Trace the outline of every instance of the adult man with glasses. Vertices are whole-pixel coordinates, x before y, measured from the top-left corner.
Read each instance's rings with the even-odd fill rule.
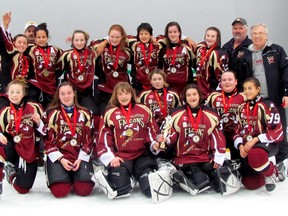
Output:
[[[261,95],[263,99],[268,99],[274,102],[280,114],[280,120],[278,116],[271,116],[262,120],[267,121],[281,121],[284,132],[286,131],[287,126],[287,122],[285,110],[288,106],[288,58],[284,48],[268,40],[268,27],[264,24],[257,24],[252,26],[250,35],[253,43],[249,45],[247,50],[241,63],[241,72],[246,78],[252,76],[256,77],[260,81],[261,87]],[[278,178],[280,181],[284,181],[286,176],[285,169],[283,161],[288,158],[288,146],[286,133],[284,133],[284,139],[279,144],[279,150],[276,155],[276,160],[278,172],[279,173]],[[258,138],[260,142],[268,146],[269,144],[264,136],[259,135]]]

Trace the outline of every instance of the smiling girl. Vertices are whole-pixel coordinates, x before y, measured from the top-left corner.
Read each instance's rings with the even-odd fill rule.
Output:
[[[43,115],[43,109],[41,105],[33,102],[27,102],[25,96],[27,87],[24,81],[22,80],[15,79],[8,84],[7,89],[7,93],[10,103],[10,105],[2,109],[0,115],[0,142],[2,143],[1,147],[5,148],[5,154],[0,156],[0,158],[6,159],[5,168],[7,181],[12,184],[16,191],[21,194],[25,194],[29,192],[33,185],[37,171],[37,163],[36,159],[38,155],[38,150],[35,144],[36,142],[36,130],[45,136],[45,128],[41,118]]]

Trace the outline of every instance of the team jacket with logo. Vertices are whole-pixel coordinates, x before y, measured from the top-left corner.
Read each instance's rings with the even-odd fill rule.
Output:
[[[144,44],[141,42],[136,40],[134,37],[130,36],[129,39],[129,45],[133,55],[133,65],[131,73],[133,86],[137,87],[135,83],[142,85],[142,86],[141,90],[144,86],[144,89],[148,89],[151,85],[149,78],[149,74],[155,69],[158,67],[158,57],[161,46],[159,43],[154,43],[150,41],[149,43]],[[144,52],[143,50],[144,47]]]
[[[225,157],[226,145],[226,141],[220,126],[218,114],[217,114],[215,109],[206,106],[202,106],[202,115],[199,124],[197,132],[199,139],[197,143],[193,138],[195,135],[194,127],[192,125],[186,106],[184,106],[172,112],[172,118],[173,122],[172,124],[171,133],[168,137],[168,141],[169,145],[175,145],[175,151],[176,155],[173,159],[173,163],[177,165],[193,163],[202,162],[208,162],[212,160],[219,164],[223,163]],[[195,119],[198,117],[193,115]]]
[[[193,52],[191,47],[184,41],[181,41],[180,45],[178,46],[173,46],[169,50],[167,46],[161,49],[159,56],[159,67],[162,68],[167,75],[167,82],[172,90],[176,91],[179,95],[182,94],[183,88],[190,82],[192,82],[192,78],[193,76],[191,68],[193,65],[193,61],[195,58],[195,56]]]
[[[45,47],[40,47],[37,45],[33,46],[31,46],[27,49],[31,49],[29,51],[29,56],[31,57],[33,66],[35,81],[30,82],[35,86],[48,94],[53,95],[55,94],[57,86],[57,82],[58,76],[59,78],[61,74],[55,74],[55,70],[56,64],[59,58],[63,51],[61,49],[54,46],[49,45]]]
[[[197,75],[197,83],[205,99],[207,98],[208,94],[217,89],[222,72],[227,70],[228,68],[228,56],[226,52],[219,47],[219,46],[215,48],[205,60],[204,64],[200,66],[199,64],[201,61],[201,57],[202,59],[206,48],[208,53],[208,50],[206,42],[202,42],[197,45],[197,69],[196,67]]]
[[[149,90],[143,91],[139,94],[138,99],[139,97],[139,102],[148,106],[152,112],[155,119],[158,125],[161,126],[162,122],[164,121],[165,117],[163,114],[161,107],[159,107],[159,102],[161,103],[163,108],[164,108],[164,102],[165,100],[167,104],[166,111],[166,116],[169,114],[171,109],[181,105],[180,99],[178,94],[174,91],[167,89],[167,94],[165,99],[164,96],[163,89],[160,93],[156,90],[151,89]],[[157,94],[159,95],[159,101],[158,103],[157,97],[154,95]]]
[[[73,49],[63,52],[63,53],[59,59],[57,65],[57,72],[55,73],[65,73],[64,75],[64,79],[71,82],[76,88],[78,92],[84,93],[91,90],[92,92],[92,88],[95,74],[95,70],[96,60],[98,56],[96,52],[96,51],[89,49],[87,47],[80,51],[78,49],[77,54]],[[78,68],[82,68],[82,72],[80,69]],[[79,60],[78,59],[78,55],[79,56]],[[78,61],[80,60],[80,64]]]
[[[82,153],[86,156],[86,162],[88,162],[90,158],[90,154],[94,146],[92,134],[91,112],[85,109],[77,109],[76,114],[76,122],[74,122],[74,118],[73,113],[67,113],[71,126],[77,125],[74,136],[77,141],[77,143],[74,147],[71,142],[73,137],[68,123],[60,108],[55,108],[47,111],[45,118],[45,123],[47,126],[47,134],[44,138],[45,148],[46,153],[50,158],[49,154],[58,154],[55,158],[51,157],[53,162],[61,156],[62,153],[63,157],[73,162],[78,159]]]
[[[100,57],[97,62],[97,67],[96,74],[99,78],[98,87],[99,90],[109,93],[112,93],[115,85],[119,82],[121,81],[126,82],[130,82],[127,71],[127,65],[130,61],[131,59],[131,55],[130,50],[128,46],[123,50],[120,49],[119,54],[118,60],[117,64],[115,63],[117,55],[117,48],[113,48],[112,54],[110,48],[110,44],[108,43],[105,47],[103,52],[101,53]],[[90,45],[92,48],[96,50],[98,45],[102,42],[100,40],[92,41]]]
[[[100,122],[99,141],[97,145],[97,153],[101,161],[107,166],[113,158],[117,156],[125,160],[132,160],[148,152],[151,144],[154,144],[156,137],[157,125],[150,110],[147,106],[140,104],[135,104],[132,109],[129,124],[127,124],[125,115],[122,112],[121,108],[118,107],[108,108]],[[128,134],[128,129],[132,129],[133,133]]]
[[[275,104],[268,100],[262,100],[260,97],[260,101],[250,106],[247,114],[247,105],[248,101],[239,106],[238,115],[238,122],[236,130],[236,133],[234,137],[234,145],[237,150],[240,144],[244,144],[248,141],[246,140],[249,135],[253,137],[257,137],[263,145],[273,143],[277,143],[283,139],[283,130],[282,125],[280,120],[280,116]]]
[[[216,108],[217,112],[220,117],[220,120],[223,126],[225,132],[225,136],[233,136],[235,132],[234,130],[235,128],[235,122],[237,122],[237,118],[238,108],[246,99],[246,98],[243,93],[239,93],[237,92],[230,94],[228,94],[224,93],[224,98],[227,108],[227,112],[225,112],[224,104],[223,99],[222,92],[220,91],[215,91],[217,92],[213,92],[208,96],[207,101],[207,105],[211,107]]]
[[[19,130],[16,134],[15,125],[15,114],[13,109],[9,106],[2,109],[0,115],[0,132],[4,134],[9,140],[13,141],[13,137],[17,135],[21,137],[20,143],[15,143],[15,149],[19,156],[29,163],[35,161],[38,154],[36,147],[35,149],[36,134],[36,129],[43,135],[45,135],[45,128],[43,122],[37,129],[36,123],[32,119],[32,115],[37,112],[41,116],[43,116],[43,109],[41,105],[37,103],[31,102],[24,103],[20,106],[14,108],[18,111],[22,106],[22,116],[20,124]]]

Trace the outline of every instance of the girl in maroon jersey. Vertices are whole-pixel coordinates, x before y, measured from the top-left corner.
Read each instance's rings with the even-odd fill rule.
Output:
[[[127,67],[128,63],[131,63],[131,52],[126,41],[127,37],[126,33],[123,27],[119,24],[115,24],[110,27],[108,32],[109,42],[105,44],[104,50],[101,53],[98,63],[97,67],[96,74],[99,78],[97,89],[99,90],[99,94],[97,103],[100,107],[100,112],[102,115],[111,97],[113,90],[115,86],[118,82],[130,82],[130,80],[127,71]],[[103,40],[96,40],[91,42],[90,46],[96,50],[96,51]]]
[[[59,59],[57,65],[57,73],[63,74],[64,77],[63,80],[71,82],[75,87],[77,91],[77,97],[80,105],[92,111],[93,115],[99,114],[99,110],[94,98],[93,93],[95,73],[96,61],[98,57],[97,53],[95,51],[88,48],[87,45],[89,38],[89,34],[82,30],[74,30],[71,41],[72,40],[71,49],[64,52]]]
[[[206,29],[203,43],[202,42],[197,45],[196,53],[197,57],[196,62],[196,74],[197,84],[200,88],[203,95],[204,99],[206,99],[209,93],[216,90],[219,84],[220,79],[222,72],[228,69],[228,57],[226,52],[221,49],[221,34],[219,29],[215,27],[210,27]]]
[[[91,152],[94,145],[93,141],[91,111],[79,105],[77,100],[76,89],[70,82],[62,82],[58,88],[51,104],[46,113],[45,123],[47,124],[47,136],[44,137],[45,148],[45,152],[47,155],[47,171],[48,187],[53,195],[58,198],[67,196],[72,189],[74,190],[75,194],[82,196],[86,196],[90,194],[94,186],[94,182],[91,179],[93,172],[92,163],[90,159]]]
[[[234,146],[234,142],[233,137],[235,134],[235,122],[237,119],[238,107],[247,99],[243,93],[239,93],[236,87],[237,83],[236,74],[232,71],[229,70],[224,72],[221,76],[220,85],[222,90],[215,91],[211,93],[208,97],[206,101],[207,105],[216,109],[218,114],[220,117],[222,123],[225,136],[226,140],[226,149],[230,154],[232,159],[240,159],[240,155],[238,150]]]
[[[41,23],[36,27],[35,32],[35,45],[28,48],[29,56],[31,57],[35,79],[31,80],[30,83],[36,87],[38,91],[35,96],[36,101],[39,101],[45,109],[46,109],[55,94],[57,86],[57,81],[61,74],[56,74],[55,70],[56,64],[63,50],[53,45],[48,45],[49,36],[49,32],[47,28],[47,23]]]
[[[150,90],[146,90],[141,92],[138,97],[140,103],[144,104],[148,106],[152,112],[155,119],[159,127],[160,127],[165,118],[170,112],[170,110],[180,105],[181,105],[180,99],[178,94],[174,91],[173,91],[168,88],[168,84],[166,82],[166,77],[167,75],[160,69],[155,69],[149,74],[150,86]]]
[[[5,73],[5,86],[1,86],[5,91],[6,86],[10,81],[18,78],[22,78],[26,80],[33,78],[33,72],[31,66],[31,60],[25,51],[27,50],[28,44],[27,38],[25,35],[21,34],[16,35],[12,42],[7,36],[7,35],[0,25],[0,41],[2,49],[1,50],[1,55],[3,56],[2,61],[5,61],[6,68],[2,67],[1,75]],[[8,101],[7,96],[4,92],[1,96],[1,103],[0,107],[4,107],[3,102]],[[30,95],[33,95],[33,92],[28,92],[27,98],[31,98]],[[29,88],[34,87],[29,84]],[[4,66],[4,62],[3,65]]]
[[[131,185],[131,177],[135,178],[138,182],[141,190],[147,197],[151,197],[151,193],[148,178],[148,174],[158,169],[156,159],[151,152],[155,153],[158,149],[159,144],[156,140],[156,135],[157,125],[153,117],[151,110],[145,105],[137,103],[137,100],[135,92],[132,86],[126,82],[119,82],[115,87],[107,108],[103,117],[100,122],[99,141],[97,145],[97,153],[100,159],[103,163],[108,171],[107,181],[111,187],[111,193],[107,194],[107,190],[103,190],[108,196],[109,200],[117,197],[129,195],[133,188]],[[104,178],[102,171],[100,171],[94,175],[98,181]]]
[[[166,44],[161,50],[159,54],[159,68],[162,68],[167,75],[167,82],[172,90],[176,91],[181,96],[184,88],[187,84],[193,82],[193,76],[191,68],[192,68],[195,56],[191,48],[186,41],[181,40],[182,33],[180,25],[176,22],[171,22],[166,25],[165,30],[165,36],[163,44]],[[158,43],[161,43],[160,39]]]
[[[273,162],[269,160],[269,157],[273,157],[277,153],[279,148],[277,144],[279,142],[283,139],[283,130],[279,113],[274,103],[268,100],[264,100],[260,95],[261,88],[259,80],[253,76],[245,80],[243,84],[244,92],[247,98],[247,101],[239,106],[238,115],[238,123],[236,133],[234,137],[234,145],[236,149],[238,149],[242,158],[241,162],[242,164],[242,184],[248,189],[257,189],[265,184],[266,190],[269,191],[273,191],[276,186],[275,182],[276,174],[275,176],[276,170]]]
[[[40,104],[32,102],[27,102],[25,98],[26,90],[26,83],[22,80],[15,79],[8,84],[7,88],[7,92],[10,103],[10,105],[3,108],[0,114],[0,137],[1,147],[5,149],[5,155],[0,156],[2,162],[5,158],[5,168],[7,181],[12,184],[16,191],[21,194],[27,194],[32,187],[37,173],[37,165],[36,158],[39,154],[35,145],[36,140],[35,138],[36,130],[45,136],[45,128],[41,118],[43,114],[43,109]]]
[[[190,182],[190,185],[194,185],[194,190],[190,193],[194,195],[210,187],[210,184],[216,192],[221,192],[220,183],[216,171],[224,162],[226,144],[218,114],[215,110],[203,104],[204,102],[200,89],[196,84],[190,84],[185,87],[183,94],[185,103],[184,107],[176,108],[172,115],[172,126],[170,135],[168,135],[167,142],[168,146],[174,146],[175,154],[172,160],[178,171],[175,175],[176,180],[180,181],[183,176]]]

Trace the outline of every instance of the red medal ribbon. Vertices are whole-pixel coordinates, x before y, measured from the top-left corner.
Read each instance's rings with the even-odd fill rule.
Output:
[[[29,67],[28,63],[29,65],[27,58],[26,60],[26,56],[22,55],[21,58],[20,63],[21,61],[22,67],[21,76],[25,78],[27,76]]]
[[[67,122],[72,135],[74,137],[76,129],[76,118],[77,112],[76,107],[74,104],[73,115],[73,127],[68,116],[64,108],[61,106],[62,113],[66,121]]]
[[[126,123],[129,127],[130,122],[130,118],[132,109],[132,105],[130,101],[128,108],[128,112],[126,112],[125,108],[121,105],[120,105],[122,112],[124,115],[126,119]]]
[[[173,66],[175,65],[176,55],[177,49],[180,45],[180,42],[178,42],[178,43],[174,49],[173,48],[172,58],[171,62]],[[168,59],[169,51],[168,49],[166,52],[167,59]]]
[[[250,107],[250,102],[247,102],[246,105],[246,110],[245,110],[246,112],[248,127],[249,134],[251,132],[254,124],[250,124],[250,120],[253,120],[254,122],[254,117],[256,117],[258,113],[258,103],[255,104],[252,116],[250,116],[250,112],[249,105]]]
[[[51,48],[47,47],[47,56],[45,53],[44,49],[42,49],[42,48],[38,46],[39,50],[40,51],[42,56],[43,56],[44,64],[45,64],[45,68],[48,69],[48,67],[50,59],[50,49]]]
[[[195,124],[194,118],[191,111],[189,106],[187,106],[187,109],[190,121],[192,125],[192,127],[196,133],[197,133],[199,125],[202,115],[202,108],[200,108],[197,114],[197,117],[196,122]]]
[[[164,117],[166,117],[167,113],[167,92],[166,88],[163,88],[163,104],[162,106],[161,100],[156,90],[153,91],[154,94],[160,109],[161,109],[161,111]]]
[[[202,53],[201,54],[201,58],[199,64],[198,63],[199,69],[203,69],[202,68],[205,62],[207,62],[208,59],[211,53],[217,46],[217,44],[214,44],[208,51],[207,53],[206,50],[207,49],[206,46],[204,48]]]
[[[149,45],[149,49],[148,54],[146,59],[145,45],[143,43],[139,44],[141,45],[142,53],[146,67],[148,67],[152,52],[153,46],[151,41]]]
[[[77,57],[78,65],[78,69],[80,72],[81,73],[82,73],[85,66],[86,61],[87,59],[88,53],[86,48],[85,47],[84,54],[84,58],[82,62],[81,61],[79,53],[76,49],[74,49],[74,53]]]
[[[118,45],[116,50],[116,54],[115,53],[111,44],[110,45],[109,49],[110,47],[111,59],[113,55],[116,55],[116,57],[114,60],[115,60],[113,63],[114,70],[116,71],[118,67],[118,63],[120,54],[120,45]]]
[[[12,109],[14,116],[15,126],[15,130],[17,134],[18,132],[20,127],[22,116],[23,111],[22,107],[20,107],[19,112],[18,114],[18,112],[12,103],[10,103],[10,105]]]
[[[226,103],[226,100],[224,91],[222,89],[222,97],[223,103],[224,113],[227,113],[228,112],[228,108],[232,107],[231,106],[231,101],[232,103],[234,93],[231,95],[228,101],[228,103]]]

